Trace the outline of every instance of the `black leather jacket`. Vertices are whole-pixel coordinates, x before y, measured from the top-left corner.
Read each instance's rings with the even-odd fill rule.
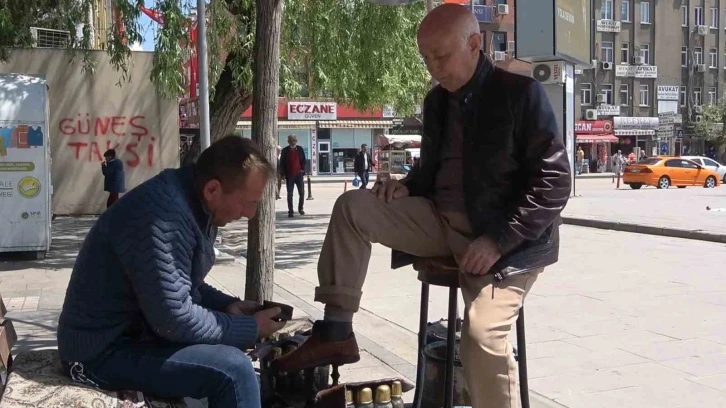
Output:
[[[464,186],[467,211],[475,237],[488,235],[498,243],[503,254],[492,270],[498,280],[555,263],[558,259],[560,214],[569,199],[571,186],[569,159],[554,114],[543,87],[535,80],[496,68],[482,55],[475,75],[459,93],[464,122]],[[424,103],[424,128],[419,162],[403,181],[412,196],[431,196],[440,162],[439,154],[444,136],[448,92],[437,85],[427,96]],[[409,264],[412,259],[409,255],[394,252],[392,263],[393,268]]]

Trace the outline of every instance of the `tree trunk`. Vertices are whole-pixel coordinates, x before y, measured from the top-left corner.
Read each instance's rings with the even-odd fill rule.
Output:
[[[210,138],[212,143],[234,132],[237,123],[243,112],[249,108],[252,102],[252,94],[251,90],[241,88],[236,85],[233,79],[232,68],[230,63],[235,57],[232,53],[227,56],[225,67],[216,84],[214,97],[210,102]],[[199,138],[195,136],[189,150],[182,158],[182,165],[187,165],[195,162],[201,153],[201,147]]]
[[[277,157],[276,149],[277,143],[277,108],[279,85],[280,33],[283,9],[283,0],[256,0],[256,24],[254,61],[254,87],[252,127],[252,138],[260,147],[263,153],[271,163],[276,163]],[[274,177],[269,180],[258,207],[256,216],[248,221],[248,242],[245,299],[258,301],[271,300],[273,295],[275,252],[274,242],[275,234],[275,207],[276,181]]]

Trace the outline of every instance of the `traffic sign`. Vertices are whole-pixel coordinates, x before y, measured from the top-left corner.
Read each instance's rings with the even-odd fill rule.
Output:
[[[677,132],[677,136],[678,138],[682,138],[684,134],[683,131],[683,129],[678,129]]]
[[[662,142],[660,145],[660,149],[661,155],[667,155],[668,153],[668,145],[666,142]]]

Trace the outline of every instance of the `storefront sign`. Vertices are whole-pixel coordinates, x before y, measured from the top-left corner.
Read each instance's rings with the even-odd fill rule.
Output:
[[[389,105],[387,105],[383,107],[382,112],[382,117],[385,118],[394,118],[396,117],[396,113],[393,106]]]
[[[334,102],[288,102],[288,120],[337,120],[337,104]]]
[[[619,33],[621,30],[621,22],[612,20],[597,20],[597,32],[608,32]]]
[[[680,86],[657,86],[657,100],[664,100],[679,101]]]
[[[654,117],[615,117],[613,121],[615,129],[633,129],[654,130],[658,128],[659,123],[659,119]]]
[[[576,121],[575,126],[575,134],[603,134],[612,133],[613,129],[612,121]]]
[[[620,114],[620,106],[618,105],[598,105],[597,108],[598,116],[619,116]]]
[[[643,78],[657,78],[658,74],[657,70],[657,66],[643,65],[616,65],[616,77]]]

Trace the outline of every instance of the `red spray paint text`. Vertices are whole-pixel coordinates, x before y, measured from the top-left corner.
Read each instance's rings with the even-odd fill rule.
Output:
[[[135,168],[142,164],[152,167],[154,163],[155,147],[156,138],[149,135],[149,131],[145,124],[146,116],[119,116],[113,115],[93,117],[88,113],[83,114],[79,113],[74,117],[62,118],[59,122],[59,132],[70,139],[66,144],[73,152],[76,160],[94,161],[99,162],[103,161],[103,152],[113,148],[128,167]]]

